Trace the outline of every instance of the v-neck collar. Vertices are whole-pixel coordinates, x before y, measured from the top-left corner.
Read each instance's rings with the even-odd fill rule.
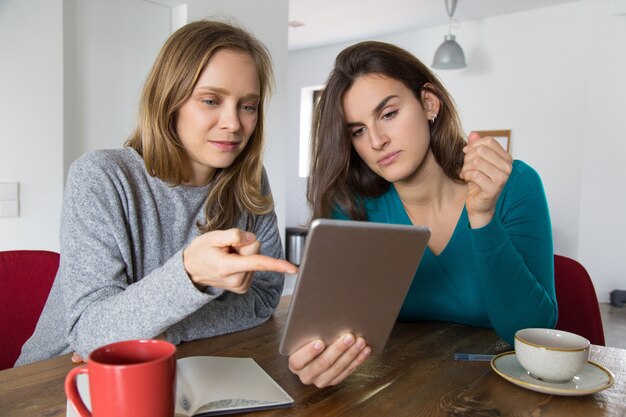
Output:
[[[443,250],[436,256],[428,244],[426,249],[426,253],[437,259],[443,258],[448,250],[454,243],[459,232],[458,233],[459,228],[468,223],[468,218],[465,203],[458,219],[453,232]],[[401,213],[401,224],[412,225],[411,220],[404,206],[394,185],[392,183],[390,189],[392,196],[392,200],[397,212]]]

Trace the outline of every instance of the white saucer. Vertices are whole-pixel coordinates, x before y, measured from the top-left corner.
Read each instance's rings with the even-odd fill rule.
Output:
[[[528,372],[522,367],[516,357],[515,352],[505,352],[494,357],[491,362],[491,366],[494,371],[505,379],[514,384],[527,389],[548,394],[567,396],[578,396],[591,394],[603,390],[612,386],[614,382],[614,378],[611,372],[603,367],[595,363],[590,361],[586,364],[581,373],[575,376],[571,381],[562,383],[552,383],[543,381],[530,376]]]

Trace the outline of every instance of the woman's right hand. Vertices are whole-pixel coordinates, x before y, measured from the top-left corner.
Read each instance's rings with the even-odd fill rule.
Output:
[[[325,347],[324,342],[320,340],[312,341],[298,350],[289,357],[289,369],[300,378],[301,382],[308,385],[313,384],[320,388],[338,384],[355,371],[369,356],[372,350],[361,336],[355,339],[354,335],[348,333],[338,338],[330,346]]]
[[[257,271],[270,271],[293,274],[297,273],[297,268],[289,262],[259,254],[260,243],[254,234],[238,229],[231,229],[223,231],[215,231],[209,232],[195,238],[183,251],[183,264],[189,276],[195,285],[199,287],[210,286],[241,294],[245,293],[251,285],[253,273]]]

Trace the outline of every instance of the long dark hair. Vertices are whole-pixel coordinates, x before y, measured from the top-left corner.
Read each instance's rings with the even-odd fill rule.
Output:
[[[350,138],[347,133],[342,105],[343,96],[357,78],[369,74],[380,74],[399,81],[412,91],[419,102],[423,105],[421,91],[428,90],[440,99],[440,108],[436,120],[430,124],[430,147],[437,162],[442,168],[446,176],[457,182],[461,182],[459,175],[463,162],[463,148],[466,144],[459,118],[453,100],[435,74],[412,54],[397,46],[382,42],[365,41],[346,48],[337,57],[322,94],[314,112],[312,135],[311,170],[308,181],[307,198],[312,211],[312,219],[331,217],[333,211],[339,209],[354,220],[367,220],[363,202],[363,197],[378,197],[388,190],[390,185],[387,181],[370,170],[353,148]]]

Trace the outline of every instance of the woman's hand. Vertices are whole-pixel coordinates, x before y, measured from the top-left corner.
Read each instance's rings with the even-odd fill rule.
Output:
[[[356,370],[369,357],[371,350],[362,337],[356,338],[351,334],[345,334],[326,348],[322,340],[312,341],[298,350],[289,357],[289,369],[300,378],[301,382],[308,385],[313,384],[320,388],[338,384]]]
[[[463,180],[468,183],[468,194],[466,202],[466,207],[471,228],[479,228],[488,224],[493,217],[498,198],[512,171],[512,158],[493,137],[481,138],[475,131],[468,136],[468,144],[463,150],[465,154],[464,163],[460,175]]]
[[[189,276],[197,287],[210,286],[241,294],[246,292],[251,284],[253,273],[257,271],[270,271],[293,274],[297,273],[297,268],[289,262],[265,256],[259,255],[260,243],[254,234],[237,229],[231,229],[224,231],[212,231],[197,237],[183,250],[183,264]]]

